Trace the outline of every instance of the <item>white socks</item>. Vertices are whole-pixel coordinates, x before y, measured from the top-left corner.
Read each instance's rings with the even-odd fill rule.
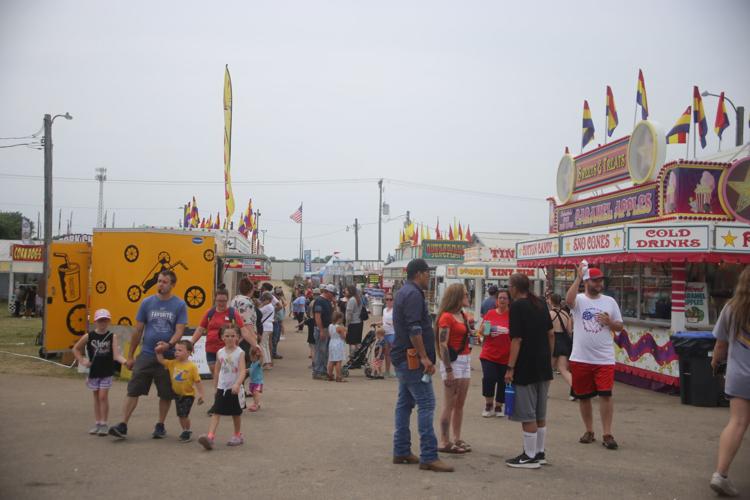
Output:
[[[546,427],[538,427],[536,437],[537,435],[536,446],[536,453],[545,452],[545,445]]]
[[[530,433],[523,431],[523,445],[525,454],[530,458],[534,458],[536,454],[536,450],[538,437],[538,433]]]

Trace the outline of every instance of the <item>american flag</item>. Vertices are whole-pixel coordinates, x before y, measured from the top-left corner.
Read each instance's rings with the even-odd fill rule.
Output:
[[[302,205],[300,205],[298,209],[295,212],[290,215],[290,219],[299,224],[303,223],[302,222]]]

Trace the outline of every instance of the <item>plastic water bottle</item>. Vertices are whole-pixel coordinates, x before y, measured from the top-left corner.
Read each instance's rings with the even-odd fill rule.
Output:
[[[421,382],[424,383],[431,383],[431,375],[427,373],[424,373],[421,379]]]
[[[588,263],[585,259],[581,261],[582,271],[582,279],[584,280],[588,279]]]
[[[506,384],[504,395],[504,411],[506,416],[509,417],[513,415],[515,398],[515,387],[511,384]]]

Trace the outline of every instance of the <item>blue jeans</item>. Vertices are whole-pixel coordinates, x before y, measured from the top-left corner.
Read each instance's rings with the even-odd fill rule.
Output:
[[[420,463],[429,463],[438,459],[437,440],[433,426],[433,420],[436,403],[432,383],[425,383],[421,381],[423,374],[423,369],[409,370],[405,361],[395,367],[399,383],[399,389],[395,412],[395,428],[393,442],[393,456],[406,456],[411,454],[411,435],[409,426],[412,409],[417,405],[417,420],[420,439]]]
[[[320,337],[320,330],[315,326],[314,333],[315,345],[313,363],[313,370],[312,368],[313,375],[323,375],[327,376],[328,350],[328,338],[321,340]]]
[[[277,349],[281,334],[281,321],[273,321],[273,332],[271,340],[271,352],[272,356],[277,356]]]

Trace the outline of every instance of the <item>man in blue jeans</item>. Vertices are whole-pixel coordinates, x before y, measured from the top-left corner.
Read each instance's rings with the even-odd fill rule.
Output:
[[[393,310],[393,318],[395,333],[395,340],[391,352],[392,359],[399,382],[399,390],[395,413],[395,424],[393,454],[393,464],[420,464],[420,469],[441,472],[451,472],[455,469],[438,459],[437,440],[433,426],[435,402],[431,376],[435,371],[435,337],[423,290],[428,288],[430,277],[429,266],[424,259],[413,259],[407,266],[407,281],[396,295]],[[418,429],[420,437],[420,457],[415,456],[411,450],[411,435],[409,424],[412,410],[416,405],[418,416]],[[408,369],[407,354],[408,349],[415,349],[420,365],[415,369]]]

